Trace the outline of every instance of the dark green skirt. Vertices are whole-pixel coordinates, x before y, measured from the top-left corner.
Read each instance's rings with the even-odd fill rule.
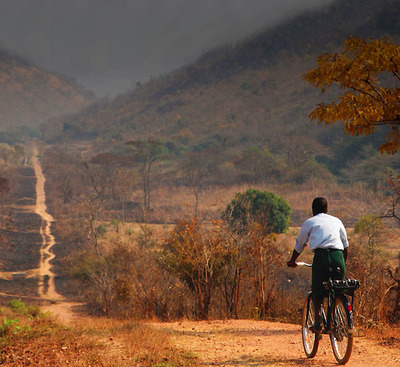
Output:
[[[339,250],[325,249],[316,249],[314,256],[312,270],[312,287],[313,297],[317,299],[326,296],[326,291],[323,286],[323,282],[329,280],[330,276],[333,279],[344,279],[345,275],[345,262],[344,258],[343,251]],[[329,268],[341,268],[334,272],[333,273],[329,271]]]

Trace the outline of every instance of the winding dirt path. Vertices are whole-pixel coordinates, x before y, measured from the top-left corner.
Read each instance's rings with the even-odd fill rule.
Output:
[[[45,178],[40,164],[38,158],[38,151],[36,147],[33,147],[32,162],[36,178],[37,178],[36,185],[36,202],[35,211],[42,219],[40,230],[40,233],[42,237],[42,245],[40,251],[40,262],[38,272],[40,278],[38,292],[41,298],[56,300],[60,300],[64,298],[56,291],[54,279],[55,275],[52,271],[51,261],[55,258],[55,254],[51,252],[51,248],[55,245],[55,239],[51,232],[51,223],[55,221],[52,216],[47,212],[45,190]]]
[[[36,146],[32,149],[32,162],[36,178],[36,200],[35,211],[42,219],[40,230],[42,238],[42,245],[40,251],[40,259],[39,268],[30,271],[39,276],[38,293],[40,298],[44,301],[48,301],[47,304],[42,305],[41,309],[46,312],[50,312],[61,321],[68,323],[76,319],[77,315],[72,309],[81,305],[80,303],[68,302],[62,295],[57,292],[55,285],[55,279],[56,275],[52,269],[51,261],[55,258],[55,254],[51,251],[53,246],[56,244],[55,239],[51,231],[51,225],[54,219],[47,211],[45,189],[45,178],[38,157],[38,150]]]

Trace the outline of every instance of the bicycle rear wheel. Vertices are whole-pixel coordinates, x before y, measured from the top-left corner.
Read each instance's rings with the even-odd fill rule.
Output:
[[[316,355],[318,348],[319,343],[319,339],[318,335],[310,330],[310,326],[314,324],[315,320],[315,311],[314,306],[311,295],[309,295],[305,303],[303,311],[302,324],[302,336],[303,346],[305,353],[308,358],[312,358]]]
[[[344,304],[343,299],[339,297],[334,300],[336,301],[332,310],[332,326],[333,330],[330,336],[331,343],[334,355],[336,359],[339,364],[343,364],[347,363],[351,355],[353,343],[353,334],[349,332],[349,328],[347,316],[347,311]]]

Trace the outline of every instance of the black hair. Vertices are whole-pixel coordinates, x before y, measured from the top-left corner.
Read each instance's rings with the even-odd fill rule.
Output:
[[[325,198],[321,197],[318,197],[313,200],[312,207],[313,215],[316,215],[320,213],[327,213],[328,205],[327,201]]]

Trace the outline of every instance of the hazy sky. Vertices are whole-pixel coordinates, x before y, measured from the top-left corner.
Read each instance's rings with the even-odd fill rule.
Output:
[[[0,48],[13,52],[46,69],[63,73],[74,77],[77,81],[101,96],[106,95],[112,96],[124,92],[139,81],[147,81],[150,77],[157,76],[194,60],[206,51],[221,44],[238,41],[296,14],[325,6],[333,0],[0,0]]]

